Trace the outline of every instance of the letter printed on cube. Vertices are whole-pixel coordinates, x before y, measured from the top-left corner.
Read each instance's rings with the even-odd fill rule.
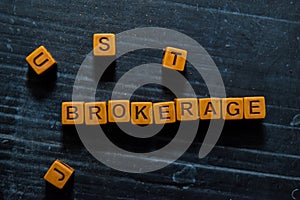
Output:
[[[75,124],[83,124],[84,122],[84,102],[63,102],[62,105],[62,124],[68,125]]]
[[[243,98],[223,98],[222,101],[222,111],[223,119],[228,120],[238,120],[243,119]]]
[[[103,33],[99,34],[94,34],[93,39],[93,48],[94,56],[115,56],[116,54],[116,47],[115,34],[107,33]]]
[[[107,123],[107,113],[106,102],[87,102],[89,103],[85,103],[85,123],[88,125],[105,124]]]
[[[262,96],[256,96],[252,97],[244,97],[244,115],[245,119],[264,119],[266,115],[265,98]]]
[[[187,51],[182,49],[171,47],[166,47],[165,51],[162,65],[167,68],[173,69],[179,71],[184,71],[185,66],[186,62],[187,55]]]
[[[197,98],[179,98],[175,99],[176,108],[176,112],[177,120],[181,121],[185,121],[196,120],[199,118],[198,111],[198,102]]]
[[[61,161],[59,160],[55,160],[47,172],[44,177],[44,181],[45,180],[53,185],[58,188],[61,189],[63,188],[73,173],[74,171],[74,169],[69,166]]]
[[[175,103],[172,101],[168,101],[170,102],[165,102],[155,103],[153,104],[154,118],[155,123],[157,124],[174,123],[176,120],[175,107]]]
[[[153,123],[152,108],[152,102],[132,102],[131,105],[131,120],[132,124],[151,124]]]
[[[112,100],[108,101],[108,121],[111,122],[129,122],[130,120],[130,104],[129,100]]]
[[[200,98],[199,100],[199,104],[200,110],[199,108],[200,114],[200,119],[202,120],[219,119],[221,118],[221,98]]]
[[[38,75],[42,74],[44,72],[52,66],[56,64],[56,61],[44,46],[41,46],[36,49],[29,55],[25,58],[28,63],[32,68]]]

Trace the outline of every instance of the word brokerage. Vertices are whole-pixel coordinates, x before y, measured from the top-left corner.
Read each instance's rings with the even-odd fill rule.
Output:
[[[200,119],[203,120],[223,119],[228,120],[255,119],[261,119],[265,118],[266,114],[265,98],[261,96],[254,97],[234,98],[178,98],[173,101],[153,103],[151,102],[131,102],[128,100],[111,100],[107,102],[62,102],[62,124],[85,124],[89,125],[104,124],[108,122],[131,122],[133,124],[156,124],[173,123],[177,120],[182,121],[187,121]]]

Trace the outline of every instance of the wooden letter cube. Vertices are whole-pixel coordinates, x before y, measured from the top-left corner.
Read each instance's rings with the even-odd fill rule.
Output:
[[[165,50],[165,52],[162,65],[167,68],[173,69],[175,70],[182,71],[184,70],[187,56],[187,51],[185,50],[180,49],[171,47],[167,47]]]
[[[108,101],[108,121],[111,122],[129,122],[130,120],[130,104],[129,100],[112,100]]]
[[[115,56],[116,54],[116,47],[115,34],[103,33],[101,34],[94,34],[93,39],[94,56]]]
[[[107,115],[106,102],[88,102],[90,103],[85,103],[85,123],[88,125],[105,124],[107,123]]]
[[[226,98],[222,99],[222,109],[223,119],[228,120],[236,120],[243,119],[243,98]]]
[[[262,96],[258,96],[256,97],[245,97],[244,100],[244,115],[245,119],[264,119],[266,115],[265,98]]]
[[[221,118],[221,99],[219,98],[200,98],[199,100],[199,104],[200,110],[199,108],[200,114],[200,119],[202,120],[219,119]]]
[[[171,101],[169,102],[154,103],[153,105],[154,115],[155,123],[158,124],[173,123],[176,121],[175,110],[175,106],[173,101]]]
[[[44,177],[44,181],[45,180],[60,189],[62,189],[63,188],[73,173],[74,171],[75,170],[66,164],[56,159],[47,172]]]
[[[84,102],[63,102],[62,105],[62,124],[83,124],[84,122]]]
[[[28,63],[32,68],[38,75],[42,74],[44,72],[52,66],[56,64],[56,62],[54,58],[52,56],[47,50],[44,46],[41,46],[35,50],[29,55],[25,58]]]
[[[196,120],[199,118],[198,113],[198,100],[195,98],[177,98],[179,99],[175,99],[176,107],[176,112],[177,120],[183,121]]]
[[[131,105],[131,120],[132,124],[151,124],[153,123],[152,108],[152,102],[132,102]]]

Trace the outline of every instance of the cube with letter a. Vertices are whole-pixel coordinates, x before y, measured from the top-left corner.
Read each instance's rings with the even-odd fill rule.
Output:
[[[199,104],[200,110],[199,108],[200,115],[200,119],[202,120],[219,119],[221,118],[221,98],[202,98],[200,99],[199,100]]]

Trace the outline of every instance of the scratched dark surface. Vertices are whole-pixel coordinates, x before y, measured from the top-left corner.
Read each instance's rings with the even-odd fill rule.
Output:
[[[288,0],[263,1],[231,0],[219,1],[215,0],[193,1],[140,1],[136,3],[129,1],[64,1],[34,0],[30,1],[10,0],[1,0],[0,5],[0,125],[0,199],[171,199],[294,199],[300,199],[300,158],[300,6],[299,1]],[[71,100],[72,88],[77,70],[87,54],[92,50],[92,34],[98,32],[109,32],[118,33],[132,28],[154,26],[173,29],[182,32],[199,42],[213,58],[221,73],[226,88],[227,96],[241,96],[264,95],[267,103],[267,118],[261,122],[227,122],[217,145],[206,158],[198,160],[197,156],[207,124],[201,122],[198,134],[192,146],[180,159],[163,169],[145,174],[133,174],[116,171],[100,163],[87,152],[73,127],[62,127],[60,122],[61,102]],[[97,95],[101,100],[108,100],[115,82],[127,71],[136,65],[151,62],[161,62],[162,51],[139,51],[127,55],[117,61],[101,82]],[[145,142],[132,141],[120,133],[114,124],[107,128],[109,137],[120,146],[133,151],[143,151],[159,148],[172,138],[178,124],[173,124],[152,140]],[[37,78],[28,67],[25,57],[40,45],[44,45],[58,62],[57,69],[45,77]],[[44,182],[42,177],[55,159],[61,159],[76,170],[74,178],[63,191],[59,191]],[[138,90],[132,98],[141,100],[164,101],[173,98],[172,93],[161,87],[153,85]],[[194,76],[192,66],[188,65],[185,74],[199,97],[208,96],[206,87],[202,80]]]

